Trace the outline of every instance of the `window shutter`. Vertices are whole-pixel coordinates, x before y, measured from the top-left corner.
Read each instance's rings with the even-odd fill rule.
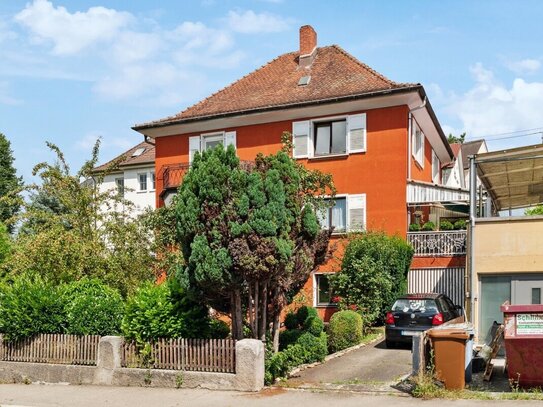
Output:
[[[189,163],[192,163],[193,160],[196,152],[200,152],[200,136],[192,136],[194,137],[189,137]]]
[[[301,122],[293,122],[293,157],[298,158],[305,158],[309,156],[310,144],[309,140],[310,138],[310,121],[303,121]]]
[[[347,134],[349,153],[363,152],[366,151],[366,114],[357,114],[348,116],[347,121],[348,127]]]
[[[229,145],[233,145],[235,149],[236,147],[237,149],[236,142],[236,132],[234,131],[230,131],[232,132],[226,132],[224,136],[224,142],[225,148],[228,148]]]
[[[360,194],[358,195],[348,195],[348,231],[364,231],[366,224],[366,194]]]

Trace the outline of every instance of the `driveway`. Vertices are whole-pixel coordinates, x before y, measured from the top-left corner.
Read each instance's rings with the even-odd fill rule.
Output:
[[[300,372],[286,382],[287,387],[307,388],[336,389],[359,391],[396,392],[393,386],[412,371],[412,357],[410,348],[396,349],[387,349],[383,339],[378,342],[365,346],[312,368]]]

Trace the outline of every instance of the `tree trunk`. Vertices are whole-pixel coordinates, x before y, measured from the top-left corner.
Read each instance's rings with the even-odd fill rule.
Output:
[[[259,283],[255,281],[254,286],[254,294],[255,292],[254,303],[255,312],[254,319],[254,323],[253,338],[258,340],[259,336],[259,316],[260,318],[259,311],[259,306],[260,308],[259,299]]]
[[[243,329],[242,325],[243,320],[242,317],[241,296],[239,288],[238,290],[234,290],[233,296],[232,313],[233,320],[232,333],[233,338],[238,340],[243,339]]]
[[[256,336],[256,332],[255,328],[256,324],[255,320],[255,316],[254,312],[255,308],[253,304],[253,291],[251,285],[252,284],[248,284],[248,292],[249,296],[248,303],[248,312],[249,324],[251,328],[252,333],[252,337],[255,338]]]
[[[259,330],[259,339],[266,342],[267,322],[267,287],[269,283],[265,282],[262,288],[261,309],[260,323]]]
[[[274,314],[272,330],[273,346],[274,353],[279,351],[279,344],[280,322],[280,317],[282,309],[276,309]]]

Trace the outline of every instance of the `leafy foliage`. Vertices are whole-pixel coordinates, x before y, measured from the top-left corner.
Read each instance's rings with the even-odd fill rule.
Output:
[[[361,316],[357,312],[350,310],[344,310],[333,314],[330,320],[328,328],[328,345],[331,352],[336,352],[358,344],[362,341],[363,335],[363,321]]]
[[[11,144],[4,134],[0,133],[0,222],[6,224],[9,232],[11,233],[14,227],[13,223],[5,223],[16,215],[20,208],[20,203],[17,197],[22,184],[22,177],[17,177],[14,165],[13,151],[11,149]]]
[[[320,231],[315,210],[322,202],[322,195],[333,188],[330,177],[315,171],[309,171],[290,157],[286,150],[270,156],[257,155],[254,164],[240,163],[232,146],[226,150],[219,148],[196,155],[191,168],[185,176],[178,195],[176,207],[178,240],[187,265],[179,270],[178,278],[194,297],[218,310],[231,313],[233,322],[233,337],[242,338],[243,315],[247,315],[252,337],[264,339],[269,322],[273,320],[274,344],[278,338],[279,316],[290,295],[301,288],[312,271],[326,259],[330,231]]]
[[[525,211],[525,215],[531,216],[538,215],[543,215],[543,204],[539,204],[531,208],[526,209]]]
[[[210,335],[210,322],[206,308],[196,305],[185,296],[181,288],[174,282],[166,282],[159,285],[146,283],[136,291],[136,293],[127,300],[124,317],[121,325],[121,329],[124,337],[139,344],[144,344],[158,338],[175,338],[184,337],[188,338],[197,337],[201,338]]]
[[[55,145],[48,143],[49,148],[57,155],[57,164],[41,163],[35,166],[33,173],[39,176],[41,183],[27,186],[27,191],[33,195],[29,202],[20,201],[25,210],[19,217],[12,219],[13,222],[20,221],[22,225],[9,260],[2,266],[5,274],[16,275],[31,271],[38,272],[53,283],[68,282],[86,277],[98,278],[107,284],[120,290],[123,295],[131,292],[143,281],[153,280],[155,260],[151,253],[153,238],[152,230],[139,219],[130,218],[129,212],[132,204],[125,200],[114,191],[103,191],[99,188],[105,174],[95,174],[93,170],[98,158],[98,141],[93,151],[93,155],[75,175],[71,173],[62,153]]]
[[[65,304],[64,311],[66,318],[66,333],[80,335],[114,335],[119,334],[122,319],[124,311],[123,299],[118,291],[105,285],[97,279],[84,278],[71,283],[62,288],[62,302]]]
[[[436,230],[436,227],[434,223],[430,221],[428,221],[422,225],[422,230],[425,231],[432,231]]]
[[[458,220],[454,223],[454,229],[457,230],[461,230],[466,229],[466,220],[462,219]]]
[[[445,220],[440,222],[440,230],[452,230],[454,229],[454,225],[449,221]]]
[[[6,226],[1,222],[0,223],[0,265],[5,262],[7,258],[11,251],[11,240]]]
[[[340,297],[339,305],[341,309],[349,309],[354,308],[359,310],[368,326],[381,317],[385,309],[393,302],[397,295],[405,292],[407,285],[407,275],[413,255],[413,248],[398,236],[388,236],[382,232],[367,232],[352,237],[346,248],[341,267],[341,271],[330,276],[329,279],[332,290],[336,296]]]
[[[415,224],[410,224],[409,227],[409,231],[416,232],[421,230],[421,228],[420,224],[414,223]]]
[[[22,275],[17,277],[11,282],[1,282],[0,287],[0,330],[8,341],[23,339],[41,333],[63,333],[66,326],[64,304],[56,286],[49,281],[42,278],[38,275]]]
[[[458,136],[454,136],[451,132],[448,136],[447,139],[450,144],[457,143],[463,144],[465,140],[466,136],[466,133],[464,132]]]

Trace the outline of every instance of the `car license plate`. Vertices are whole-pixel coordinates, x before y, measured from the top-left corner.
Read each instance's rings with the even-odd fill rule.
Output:
[[[419,332],[417,331],[413,331],[405,330],[400,333],[404,336],[414,336],[419,334]]]

